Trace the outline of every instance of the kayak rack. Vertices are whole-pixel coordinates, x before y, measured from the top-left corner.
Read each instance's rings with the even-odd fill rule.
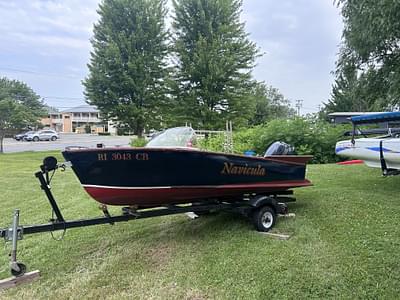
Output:
[[[41,170],[35,173],[35,177],[39,180],[41,188],[45,194],[55,215],[48,223],[23,226],[19,224],[20,213],[19,209],[14,209],[12,225],[7,228],[0,228],[0,237],[7,241],[11,242],[10,269],[12,275],[18,277],[26,273],[27,267],[22,263],[17,261],[17,245],[18,241],[23,239],[24,235],[46,232],[50,232],[75,228],[106,224],[114,225],[115,223],[147,218],[192,212],[201,214],[226,210],[231,210],[239,212],[247,216],[252,216],[254,223],[258,231],[268,231],[275,223],[277,214],[287,214],[288,211],[286,203],[296,201],[295,198],[288,196],[293,194],[292,190],[278,192],[270,195],[246,195],[242,200],[238,200],[234,202],[213,202],[198,204],[169,205],[164,207],[149,209],[136,209],[129,207],[122,207],[122,214],[113,216],[109,212],[106,205],[101,205],[100,208],[103,212],[103,216],[86,219],[70,220],[65,220],[51,191],[50,183],[54,173],[50,176],[50,172],[54,172],[58,169],[65,170],[67,164],[57,164],[56,158],[52,157],[46,157],[40,167]]]

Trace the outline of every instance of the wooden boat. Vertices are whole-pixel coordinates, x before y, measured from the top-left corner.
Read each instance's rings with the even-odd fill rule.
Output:
[[[91,148],[68,148],[62,153],[66,160],[71,162],[72,168],[86,191],[96,200],[104,204],[145,207],[151,207],[171,204],[190,203],[198,201],[211,199],[228,201],[233,201],[247,193],[266,194],[273,194],[288,190],[292,188],[308,186],[312,183],[305,178],[306,163],[312,156],[288,155],[277,155],[273,152],[264,157],[256,157],[204,151],[193,148],[194,130],[188,127],[170,128],[156,137],[146,147],[140,148],[127,147]]]

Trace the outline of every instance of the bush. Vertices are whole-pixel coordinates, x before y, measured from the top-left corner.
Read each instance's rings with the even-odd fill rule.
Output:
[[[339,159],[335,154],[335,145],[337,141],[343,138],[343,132],[350,129],[350,125],[344,126],[338,125],[334,126],[326,122],[313,119],[299,118],[294,119],[278,119],[271,121],[266,124],[243,130],[234,133],[233,139],[234,149],[234,153],[242,154],[247,150],[253,150],[259,155],[263,155],[268,147],[275,141],[282,141],[294,146],[298,154],[308,154],[313,156],[312,163],[326,163],[339,161]],[[213,137],[200,142],[201,148],[213,151],[223,151],[223,146],[224,136],[219,137]]]
[[[99,132],[98,135],[101,136],[109,136],[112,134],[109,132]]]
[[[309,154],[314,156],[311,162],[318,163],[325,163],[339,161],[335,154],[335,144],[341,137],[344,130],[344,126],[334,126],[326,122],[311,119],[299,118],[287,120],[274,120],[270,122],[264,127],[261,135],[254,145],[257,153],[263,153],[269,145],[278,140],[285,142],[294,146],[298,154]]]
[[[91,132],[91,126],[88,124],[86,124],[84,128],[85,130],[85,132],[86,134],[90,134]]]
[[[131,146],[136,147],[141,147],[145,146],[147,142],[145,138],[133,138],[131,142]]]
[[[116,134],[119,136],[128,136],[133,134],[128,128],[122,127],[118,127],[116,131]]]
[[[218,134],[218,135],[206,137],[201,139],[199,138],[197,139],[198,147],[201,149],[211,151],[219,152],[223,152],[224,150],[224,145],[225,139],[224,135],[220,134]]]
[[[233,133],[233,152],[236,153],[241,154],[245,151],[254,149],[254,143],[257,136],[256,132],[259,130],[259,127],[254,127],[249,129],[238,131]],[[218,135],[210,136],[210,137],[198,140],[198,145],[200,149],[219,152],[224,152],[225,135],[220,134]]]

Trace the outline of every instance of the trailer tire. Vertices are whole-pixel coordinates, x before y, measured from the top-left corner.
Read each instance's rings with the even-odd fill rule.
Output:
[[[259,208],[254,211],[252,216],[253,218],[253,223],[257,231],[264,232],[268,232],[275,224],[277,216],[275,210],[270,206],[266,205]]]

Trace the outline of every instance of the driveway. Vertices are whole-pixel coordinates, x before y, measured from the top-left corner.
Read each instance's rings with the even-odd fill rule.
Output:
[[[68,146],[96,147],[97,144],[102,143],[107,146],[128,146],[133,136],[102,136],[87,134],[66,134],[60,134],[60,139],[54,142],[50,141],[29,142],[25,141],[17,141],[13,139],[9,138],[4,139],[4,152],[7,153],[30,151],[64,150]]]

